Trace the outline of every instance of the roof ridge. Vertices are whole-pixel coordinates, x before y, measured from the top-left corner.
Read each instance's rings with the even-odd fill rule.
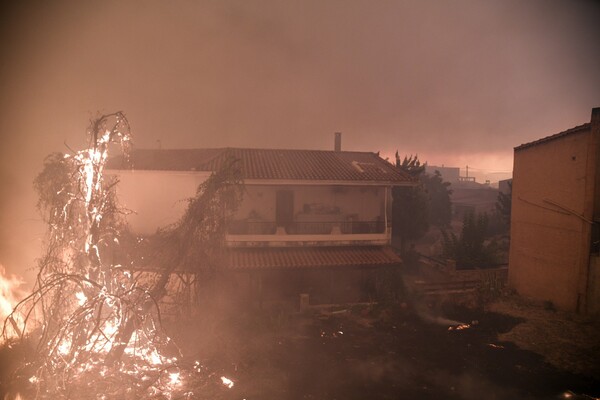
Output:
[[[591,123],[588,122],[574,127],[561,132],[544,137],[530,142],[525,143],[515,147],[514,148],[515,151],[530,147],[568,135],[574,133],[576,133],[591,127]]]
[[[197,147],[193,148],[164,148],[160,149],[152,148],[136,148],[132,151],[182,151],[205,150],[219,150],[223,151],[230,150],[248,150],[271,151],[302,151],[315,152],[338,153],[349,153],[370,154],[377,155],[377,152],[369,151],[357,151],[355,150],[351,151],[345,150],[337,151],[333,150],[317,149],[295,149],[273,148],[264,148],[242,147]]]

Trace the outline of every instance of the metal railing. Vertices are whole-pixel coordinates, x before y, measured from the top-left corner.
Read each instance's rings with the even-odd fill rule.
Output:
[[[286,233],[292,235],[318,235],[335,233],[335,228],[339,229],[339,232],[343,234],[370,234],[385,233],[385,225],[384,221],[354,221],[332,222],[292,222],[288,223],[266,222],[259,222],[238,220],[236,221],[231,221],[228,229],[228,233],[234,235],[271,235],[276,233],[278,225],[283,227]]]
[[[385,233],[385,221],[352,221],[350,222],[342,222],[340,225],[341,232],[347,234],[366,234]]]
[[[252,222],[241,220],[234,220],[229,223],[228,230],[228,234],[239,235],[267,235],[276,234],[277,226],[276,222]]]

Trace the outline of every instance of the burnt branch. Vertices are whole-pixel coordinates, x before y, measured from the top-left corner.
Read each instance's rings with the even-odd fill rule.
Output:
[[[183,271],[195,275],[194,285],[217,274],[227,222],[238,206],[242,193],[241,176],[237,161],[230,160],[199,187],[180,220],[139,244],[128,231],[122,216],[126,213],[118,206],[115,191],[119,181],[105,178],[104,169],[110,149],[116,144],[127,157],[131,139],[129,124],[122,112],[102,115],[90,123],[88,131],[90,141],[89,148],[69,155],[53,154],[47,158],[43,169],[34,182],[39,198],[38,206],[48,225],[45,253],[38,263],[38,273],[33,291],[17,305],[2,326],[2,335],[6,340],[15,335],[21,340],[32,339],[36,342],[36,360],[27,367],[29,381],[35,385],[37,396],[43,398],[72,397],[78,385],[88,385],[90,381],[103,382],[105,393],[122,393],[118,382],[130,381],[130,386],[145,396],[147,390],[170,390],[164,374],[177,366],[177,357],[166,357],[164,350],[179,353],[162,329],[160,303],[167,291],[170,278]],[[142,281],[139,271],[157,271],[155,281]]]

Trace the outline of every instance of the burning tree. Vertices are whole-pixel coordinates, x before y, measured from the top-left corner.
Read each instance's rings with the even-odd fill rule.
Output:
[[[159,302],[164,295],[171,274],[180,268],[194,266],[196,274],[211,273],[211,263],[199,263],[199,260],[215,260],[218,256],[226,222],[236,208],[241,196],[240,174],[234,160],[201,184],[182,218],[176,223],[160,231],[151,240],[140,240],[129,233],[115,195],[117,180],[103,174],[110,149],[117,145],[127,156],[131,141],[130,126],[122,112],[102,116],[93,121],[88,131],[90,141],[89,148],[70,155],[53,154],[47,158],[43,170],[33,182],[40,196],[38,205],[48,225],[48,235],[45,253],[39,262],[37,279],[32,293],[17,305],[4,323],[2,333],[5,339],[14,336],[34,342],[36,357],[17,372],[30,381],[37,398],[71,398],[76,391],[76,397],[121,398],[125,396],[137,398],[169,398],[175,393],[192,395],[181,386],[184,375],[193,376],[194,368],[181,366],[179,350],[161,328]],[[153,281],[141,280],[139,271],[145,269],[159,271]]]

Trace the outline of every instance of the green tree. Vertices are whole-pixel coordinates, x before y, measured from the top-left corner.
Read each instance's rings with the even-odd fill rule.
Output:
[[[392,206],[392,230],[395,235],[400,237],[402,246],[409,241],[415,241],[421,238],[427,231],[429,227],[428,207],[429,199],[427,194],[422,185],[414,187],[394,187],[392,190],[393,201]]]
[[[409,157],[405,156],[402,161],[397,150],[395,156],[395,163],[396,167],[407,173],[413,177],[418,178],[424,173],[426,164],[421,164],[418,159],[418,155],[412,156],[412,153]]]
[[[439,171],[436,170],[433,175],[423,174],[420,176],[420,180],[424,187],[429,197],[429,224],[441,227],[445,227],[449,225],[452,217],[451,204],[450,196],[452,192],[449,182],[444,182]]]
[[[499,217],[504,224],[508,227],[510,227],[511,216],[512,194],[512,182],[508,181],[509,192],[507,193],[499,192],[497,198],[496,205],[496,212]]]
[[[455,260],[458,268],[468,269],[473,268],[479,268],[489,266],[496,262],[495,249],[493,245],[485,243],[487,227],[489,222],[487,214],[476,214],[471,212],[465,214],[463,221],[463,225],[459,238],[452,232],[449,233],[442,229],[444,249],[443,247],[444,256]]]
[[[396,187],[392,189],[393,201],[393,215],[392,231],[395,237],[400,239],[402,254],[406,252],[407,244],[412,241],[416,241],[423,237],[431,225],[442,227],[448,226],[451,219],[450,183],[444,182],[438,170],[433,175],[425,174],[425,164],[421,164],[416,155],[401,158],[396,151],[395,160],[395,166],[409,175],[419,183],[413,187]]]
[[[400,248],[402,255],[406,253],[408,243],[420,239],[427,231],[429,227],[429,198],[422,183],[418,180],[420,175],[424,174],[424,165],[421,165],[417,156],[404,157],[402,161],[397,152],[395,166],[412,177],[416,181],[418,181],[418,185],[409,187],[392,187],[392,194],[393,201],[392,206],[392,231],[394,238],[398,238],[400,242]]]

